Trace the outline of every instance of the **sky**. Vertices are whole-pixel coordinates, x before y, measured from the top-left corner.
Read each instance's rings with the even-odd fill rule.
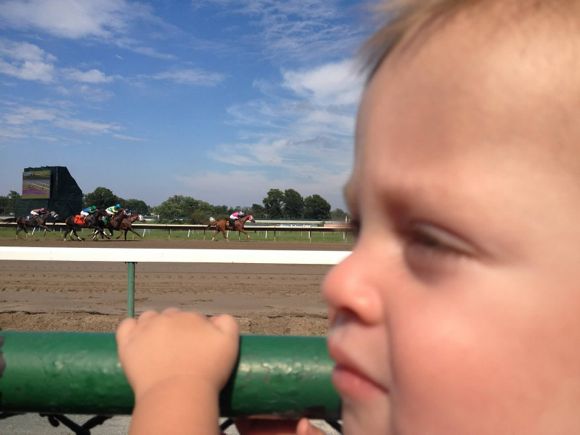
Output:
[[[335,208],[345,209],[341,191],[352,166],[355,116],[363,82],[356,59],[357,50],[373,30],[367,3],[353,0],[163,0],[140,1],[118,0],[0,0],[0,195],[22,191],[22,172],[25,167],[66,166],[85,194],[104,186],[121,198],[142,200],[154,207],[174,195],[185,195],[217,205],[242,206],[260,204],[270,188],[295,189],[304,197],[318,193]]]

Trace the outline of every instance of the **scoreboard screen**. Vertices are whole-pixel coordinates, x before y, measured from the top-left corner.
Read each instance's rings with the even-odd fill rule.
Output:
[[[29,199],[50,199],[51,173],[50,169],[43,169],[41,170],[25,170],[23,173],[22,198]]]

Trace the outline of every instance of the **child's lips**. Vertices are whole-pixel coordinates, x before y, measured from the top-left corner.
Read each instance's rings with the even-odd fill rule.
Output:
[[[331,357],[336,363],[332,373],[332,381],[335,387],[343,398],[349,398],[361,400],[375,398],[378,394],[383,395],[388,394],[388,388],[376,379],[372,378],[368,370],[364,370],[361,365],[356,363],[356,359],[351,356],[340,346],[336,344],[335,337],[329,337],[328,343],[329,353]]]
[[[361,400],[375,398],[379,395],[385,395],[389,393],[388,382],[380,370],[375,370],[377,366],[375,355],[369,361],[368,349],[360,347],[360,337],[357,333],[353,336],[353,329],[349,327],[348,318],[338,314],[335,318],[327,338],[327,344],[330,357],[336,362],[332,375],[332,381],[335,387],[343,398],[349,398]]]
[[[354,368],[343,364],[337,364],[334,368],[332,374],[332,380],[333,384],[341,396],[354,399],[363,400],[375,399],[377,395],[383,395],[388,394],[388,389],[373,380],[361,372]]]

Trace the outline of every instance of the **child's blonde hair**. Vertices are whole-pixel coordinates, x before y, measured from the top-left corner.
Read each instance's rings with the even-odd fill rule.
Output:
[[[380,16],[386,17],[387,21],[362,47],[361,54],[364,66],[369,74],[368,79],[370,80],[381,63],[405,37],[412,35],[429,23],[454,12],[467,5],[481,0],[390,0],[382,3],[376,8]]]
[[[383,61],[387,58],[398,45],[411,41],[417,35],[431,26],[449,18],[458,13],[474,6],[499,7],[504,15],[510,16],[509,11],[515,12],[519,20],[523,20],[526,12],[536,16],[544,12],[551,12],[570,20],[576,20],[580,11],[580,1],[575,0],[444,0],[385,0],[376,8],[381,17],[386,17],[386,22],[363,46],[361,50],[361,59],[369,81]]]

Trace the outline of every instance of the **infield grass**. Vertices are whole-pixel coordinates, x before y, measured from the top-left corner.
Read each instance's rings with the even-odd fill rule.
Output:
[[[353,243],[353,237],[351,233],[346,232],[312,232],[306,231],[291,232],[278,230],[258,231],[249,230],[248,233],[251,237],[250,243],[254,240],[264,242],[279,242],[318,243],[322,242],[327,243]],[[210,230],[172,230],[158,229],[148,230],[139,229],[136,231],[146,239],[153,240],[210,240],[214,232]],[[42,232],[37,232],[33,235],[27,235],[29,239],[39,240],[43,239],[50,240],[62,240],[64,233],[58,229],[53,232],[47,232],[45,236]],[[0,228],[0,240],[5,239],[16,239],[15,228]],[[89,239],[92,233],[87,229],[76,232],[84,239]],[[238,241],[238,234],[235,232],[230,232],[229,237],[231,241]],[[127,237],[130,240],[135,240],[139,238],[133,234],[129,233]],[[25,239],[25,233],[21,232],[19,235],[21,239]],[[223,240],[223,236],[218,233],[217,240]],[[240,240],[246,240],[243,234]],[[115,232],[114,238],[120,233]]]

